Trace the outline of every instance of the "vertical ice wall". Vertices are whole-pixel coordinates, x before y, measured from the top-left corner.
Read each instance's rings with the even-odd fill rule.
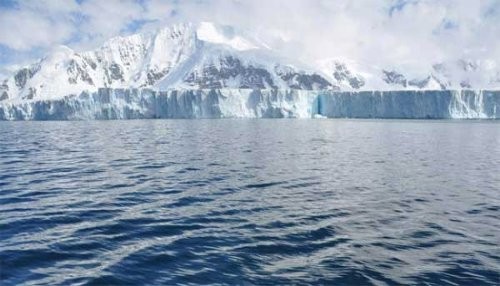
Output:
[[[318,115],[333,118],[412,118],[418,119],[433,118],[450,118],[467,119],[500,118],[500,91],[401,91],[347,92],[325,91],[283,90],[268,89],[264,90],[236,89],[184,90],[156,91],[148,89],[114,89],[104,88],[94,93],[84,92],[77,96],[70,96],[57,100],[11,102],[7,101],[0,102],[0,120],[68,120],[91,119],[130,119],[153,118],[224,118],[228,117],[255,118],[312,118]]]
[[[437,91],[383,91],[363,92],[327,92],[323,93],[319,96],[318,107],[318,113],[324,116],[329,117],[366,118],[416,118],[414,119],[437,118],[471,119],[494,118],[498,118],[500,114],[497,115],[496,109],[500,106],[500,91],[478,91],[464,90],[460,91],[448,90],[441,90]]]

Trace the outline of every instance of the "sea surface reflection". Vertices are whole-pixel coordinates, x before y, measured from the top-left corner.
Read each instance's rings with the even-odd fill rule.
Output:
[[[319,120],[162,120],[63,122],[0,122],[0,285],[46,285],[207,284],[365,284],[498,285],[500,264],[500,122],[475,121]]]

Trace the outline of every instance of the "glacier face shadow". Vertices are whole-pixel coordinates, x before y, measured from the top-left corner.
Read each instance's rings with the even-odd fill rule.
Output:
[[[181,119],[204,118],[314,118],[318,117],[337,118],[383,118],[408,119],[500,119],[500,91],[479,90],[399,91],[360,91],[356,92],[336,91],[283,90],[275,89],[213,89],[157,91],[149,89],[120,89],[102,88],[93,93],[83,92],[79,95],[67,96],[61,99],[50,100],[0,101],[0,120],[68,120],[145,119],[164,118]]]

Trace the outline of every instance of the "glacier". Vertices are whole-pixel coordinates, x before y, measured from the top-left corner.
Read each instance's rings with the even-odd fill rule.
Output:
[[[1,101],[0,106],[0,120],[85,120],[174,118],[179,119],[202,118],[372,118],[437,119],[500,119],[500,91],[448,90],[425,91],[415,90],[393,91],[353,91],[270,89],[215,89],[169,90],[162,91],[144,88],[101,88],[94,92],[86,92],[58,99]]]

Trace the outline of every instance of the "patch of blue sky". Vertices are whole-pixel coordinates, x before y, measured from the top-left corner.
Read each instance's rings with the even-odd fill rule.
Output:
[[[391,16],[396,12],[402,11],[406,6],[410,4],[414,4],[419,2],[419,0],[396,0],[393,5],[390,6],[389,11],[389,15]]]
[[[14,0],[0,0],[0,9],[9,8],[7,9],[17,8],[18,6],[18,2]]]

